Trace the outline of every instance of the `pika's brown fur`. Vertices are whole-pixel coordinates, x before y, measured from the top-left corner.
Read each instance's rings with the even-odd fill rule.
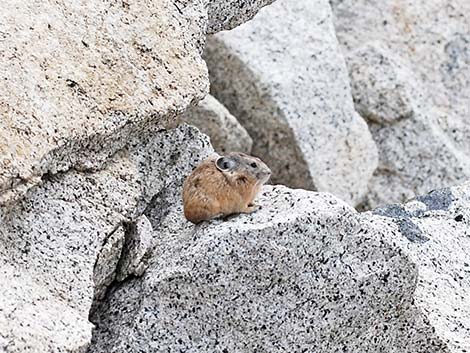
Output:
[[[258,158],[235,152],[221,156],[209,157],[200,164],[185,181],[183,187],[183,193],[184,213],[186,218],[193,223],[197,223],[217,217],[238,213],[251,213],[258,208],[253,203],[263,184],[267,182],[271,174],[270,169]]]

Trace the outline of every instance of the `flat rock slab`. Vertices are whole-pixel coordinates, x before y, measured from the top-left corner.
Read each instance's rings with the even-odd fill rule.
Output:
[[[211,82],[211,93],[234,114],[253,139],[253,154],[260,156],[273,169],[273,183],[280,183],[293,187],[329,191],[353,205],[357,204],[366,193],[368,182],[377,164],[377,151],[366,124],[355,111],[352,100],[347,69],[335,35],[331,11],[327,0],[281,0],[262,10],[252,21],[229,32],[222,32],[208,38],[204,57],[208,64]]]
[[[96,327],[90,352],[136,352],[156,350],[172,352],[184,351],[211,352],[301,352],[305,351],[338,352],[463,352],[470,339],[468,318],[470,305],[468,274],[470,185],[431,194],[405,205],[398,205],[368,213],[358,213],[344,202],[328,194],[266,186],[258,203],[263,207],[255,213],[193,226],[182,217],[181,205],[174,204],[164,216],[158,208],[148,210],[147,216],[154,227],[157,248],[153,261],[142,278],[127,281],[111,290],[107,301],[100,309],[94,321]],[[166,203],[161,198],[155,206]]]
[[[204,98],[209,84],[206,66],[200,55],[207,30],[211,32],[232,27],[252,17],[260,7],[273,0],[203,1],[190,0],[182,2],[176,0],[103,2],[90,0],[80,2],[30,1],[7,0],[2,3],[0,21],[0,205],[19,198],[31,187],[39,183],[44,174],[53,174],[73,168],[81,170],[99,168],[108,157],[124,146],[126,141],[155,125],[164,125],[186,109],[190,104]]]

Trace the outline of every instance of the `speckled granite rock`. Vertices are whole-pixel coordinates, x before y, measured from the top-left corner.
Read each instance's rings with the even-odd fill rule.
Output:
[[[224,30],[231,29],[253,18],[259,9],[274,2],[276,0],[207,0],[207,9],[209,20],[207,31],[209,33],[215,33]]]
[[[152,226],[146,216],[142,214],[134,223],[130,225],[128,229],[124,253],[121,255],[121,259],[119,264],[119,268],[117,268],[117,280],[122,281],[130,275],[141,276],[145,270],[148,264],[147,263],[152,251],[153,241],[152,242],[153,231]]]
[[[424,102],[423,87],[419,87],[417,80],[412,71],[392,52],[378,42],[367,44],[351,52],[347,59],[351,82],[352,94],[356,109],[360,115],[372,123],[384,125],[394,123],[402,119],[411,118]]]
[[[123,222],[131,222],[144,212],[152,198],[166,188],[181,188],[184,176],[188,174],[197,163],[213,151],[207,138],[194,128],[182,126],[173,130],[148,132],[137,140],[126,141],[130,144],[113,157],[102,170],[92,173],[69,171],[49,178],[41,185],[31,190],[23,200],[10,209],[0,209],[0,273],[4,279],[0,293],[0,351],[12,352],[83,352],[91,337],[91,324],[87,321],[94,294],[98,300],[115,275],[112,265],[116,266],[122,234],[116,233]]]
[[[362,214],[330,195],[270,186],[265,187],[259,201],[262,207],[258,212],[194,226],[183,219],[181,205],[172,205],[164,215],[157,205],[165,204],[163,196],[146,213],[154,227],[157,245],[155,257],[143,277],[127,281],[109,293],[108,300],[95,318],[96,327],[90,352],[192,351],[197,352],[344,352],[460,352],[470,340],[468,329],[470,287],[468,266],[470,210],[470,185],[432,193],[404,206],[397,205]]]
[[[442,125],[446,115],[430,105],[424,86],[400,58],[396,58],[388,49],[376,42],[366,45],[352,52],[348,57],[354,99],[359,113],[369,120],[369,125],[380,151],[379,165],[369,186],[370,191],[365,202],[368,208],[385,203],[389,200],[396,201],[408,200],[418,193],[427,191],[439,185],[453,185],[470,178],[470,156],[465,151],[470,152],[470,146],[458,146]],[[462,139],[470,138],[469,124],[453,132]]]
[[[99,253],[96,258],[93,272],[94,294],[93,303],[97,303],[102,300],[109,285],[115,280],[119,262],[121,258],[126,236],[125,228],[120,224],[118,228],[113,231],[106,237]]]
[[[425,316],[428,323],[445,344],[450,352],[461,353],[470,352],[470,184],[470,182],[463,186],[438,190],[417,198],[404,205],[389,205],[362,215],[361,226],[373,234],[383,234],[383,240],[399,248],[410,260],[418,266],[418,275],[414,297],[415,304]],[[383,231],[392,227],[391,231]]]
[[[100,168],[107,158],[125,145],[126,141],[144,132],[152,125],[164,125],[186,109],[190,103],[203,98],[208,90],[207,68],[200,55],[207,29],[211,32],[232,27],[252,17],[259,8],[273,0],[194,0],[178,1],[174,0],[106,2],[89,0],[78,3],[64,3],[53,1],[29,1],[5,0],[0,15],[0,141],[0,205],[19,198],[32,186],[40,183],[43,175],[52,174],[72,168],[81,170]]]
[[[2,281],[0,288],[0,352],[26,353],[61,352],[83,352],[91,338],[92,325],[88,322],[86,312],[81,312],[73,307],[59,296],[50,294],[53,287],[51,287],[35,274],[30,273],[19,268],[12,262],[2,257],[0,259],[0,274]]]
[[[377,151],[366,124],[356,113],[352,102],[347,71],[334,31],[331,12],[327,0],[281,0],[264,9],[250,22],[231,31],[220,33],[208,38],[205,56],[209,68],[211,83],[211,93],[234,114],[253,139],[253,153],[262,157],[270,166],[273,171],[273,182],[295,187],[331,192],[353,205],[358,203],[366,192],[368,182],[377,164]]]
[[[370,192],[365,204],[370,207],[391,202],[402,202],[418,194],[424,193],[436,188],[462,183],[470,177],[470,74],[470,2],[463,0],[453,0],[445,2],[438,0],[400,1],[332,0],[338,38],[346,55],[347,63],[350,69],[354,97],[358,111],[379,124],[369,126],[379,149],[379,166],[370,186]]]
[[[252,145],[253,143],[251,138],[244,128],[240,124],[234,116],[219,102],[213,96],[209,95],[195,107],[191,108],[182,115],[181,120],[197,127],[204,133],[210,137],[212,145],[217,152],[222,154],[229,151],[237,151],[251,154]]]

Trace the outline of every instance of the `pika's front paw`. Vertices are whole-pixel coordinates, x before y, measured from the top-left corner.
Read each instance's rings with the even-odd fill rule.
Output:
[[[248,204],[245,209],[244,211],[243,209],[243,213],[251,213],[256,211],[261,208],[260,207],[259,205],[252,204]]]

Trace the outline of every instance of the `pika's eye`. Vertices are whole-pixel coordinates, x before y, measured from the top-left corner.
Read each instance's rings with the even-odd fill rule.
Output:
[[[257,163],[253,162],[252,164],[251,162],[251,167],[253,168],[257,168]]]

